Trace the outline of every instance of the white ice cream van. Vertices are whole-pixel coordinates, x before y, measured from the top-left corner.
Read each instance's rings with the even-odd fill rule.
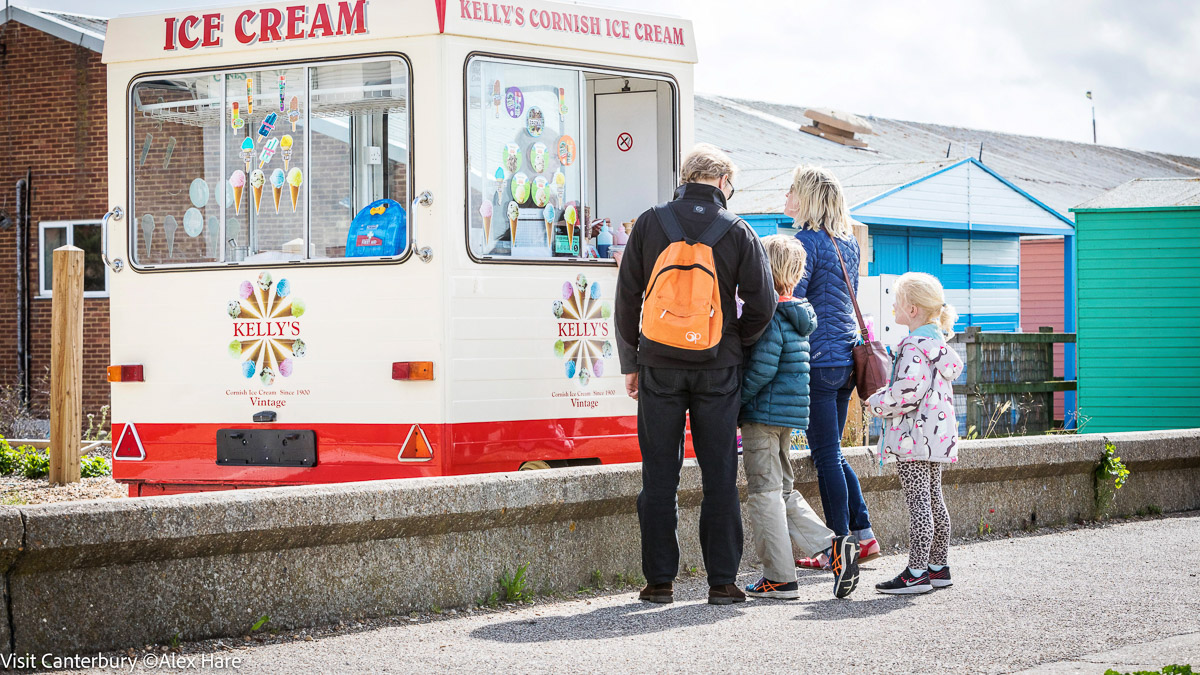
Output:
[[[637,461],[635,403],[624,395],[611,317],[623,223],[673,194],[681,151],[691,144],[694,36],[690,21],[533,0],[518,4],[435,0],[352,0],[297,4],[276,3],[117,18],[109,23],[104,55],[109,81],[109,189],[105,257],[110,266],[114,475],[133,495],[511,470],[562,465]]]

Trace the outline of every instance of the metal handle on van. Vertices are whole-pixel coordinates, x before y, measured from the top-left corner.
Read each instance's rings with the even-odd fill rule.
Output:
[[[410,211],[411,217],[411,227],[414,250],[417,255],[422,261],[427,263],[431,261],[433,254],[432,249],[427,246],[419,246],[417,239],[417,205],[431,206],[433,202],[433,195],[428,191],[422,191],[412,203]]]
[[[104,263],[116,273],[120,273],[125,265],[121,258],[109,259],[109,222],[110,218],[116,221],[122,220],[124,213],[120,206],[114,206],[103,216],[102,223],[102,228],[104,232],[103,241],[102,258]]]

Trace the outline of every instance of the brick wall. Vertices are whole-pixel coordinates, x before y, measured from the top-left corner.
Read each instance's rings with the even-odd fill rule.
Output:
[[[32,369],[31,378],[35,389],[47,388],[50,358],[50,299],[37,299],[38,259],[37,241],[39,221],[97,220],[107,211],[106,160],[106,75],[98,53],[72,44],[11,20],[0,26],[0,38],[4,55],[0,64],[0,206],[15,219],[15,182],[32,168],[29,277]],[[96,412],[110,400],[105,371],[109,357],[108,299],[85,299],[84,314],[84,336],[83,403],[85,412]],[[16,272],[18,257],[15,227],[0,231],[0,320],[7,328],[0,332],[0,385],[17,385],[16,294]],[[34,405],[45,411],[48,395],[44,390],[35,392]]]

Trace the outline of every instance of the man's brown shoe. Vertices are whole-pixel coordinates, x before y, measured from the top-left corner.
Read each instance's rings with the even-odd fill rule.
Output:
[[[647,584],[639,594],[639,600],[653,603],[668,604],[673,602],[673,583],[671,582],[656,584]]]
[[[716,605],[727,605],[746,601],[746,594],[734,584],[724,584],[710,587],[708,598],[708,603]]]

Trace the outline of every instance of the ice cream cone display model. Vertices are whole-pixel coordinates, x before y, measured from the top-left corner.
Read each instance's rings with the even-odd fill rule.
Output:
[[[565,198],[565,175],[559,167],[554,173],[553,178],[554,188],[560,204],[562,203]]]
[[[155,227],[155,223],[153,215],[149,214],[142,215],[142,217],[140,222],[143,240],[147,252],[151,251],[151,246],[153,234]]]
[[[501,166],[495,170],[493,177],[497,184],[497,189],[495,199],[496,204],[499,205],[503,197],[504,185],[506,175],[503,167]]]
[[[300,120],[299,100],[297,96],[293,96],[290,100],[287,113],[287,118],[291,125],[291,129],[293,133],[296,129],[296,123]]]
[[[300,168],[292,168],[287,175],[287,179],[290,189],[291,203],[293,212],[296,212],[300,187],[303,181],[303,176]]]
[[[246,176],[244,172],[240,170],[235,170],[229,179],[229,183],[233,190],[234,200],[235,214],[240,214],[240,206],[246,181]]]
[[[509,222],[510,232],[510,241],[514,242],[515,246],[517,225],[519,214],[519,204],[515,201],[510,201],[506,210],[506,214]]]
[[[260,142],[266,139],[271,133],[277,120],[277,113],[273,112],[268,114],[264,120],[260,125],[258,131],[258,138]]]
[[[263,188],[265,184],[265,174],[259,169],[255,169],[250,175],[249,181],[252,189],[252,193],[254,204],[255,214],[257,215],[259,212]]]
[[[554,247],[553,236],[554,226],[557,214],[555,208],[551,205],[546,205],[543,211],[543,218],[545,222],[547,239],[547,244],[553,254]]]
[[[479,211],[482,218],[483,226],[483,243],[485,247],[490,243],[491,237],[491,222],[493,214],[493,207],[491,201],[484,200],[481,205]]]
[[[272,187],[272,194],[274,202],[275,213],[278,214],[281,199],[282,191],[286,182],[285,172],[281,169],[277,168],[271,173],[270,180]]]
[[[270,138],[264,146],[260,155],[259,168],[261,169],[265,164],[269,163],[279,146],[279,139]]]
[[[289,170],[289,165],[293,150],[293,145],[294,141],[291,135],[285,134],[279,140],[279,148],[285,171]]]
[[[255,149],[253,138],[248,137],[243,140],[241,147],[241,157],[246,166],[245,171],[250,172]]]
[[[494,118],[500,118],[500,110],[503,99],[500,80],[495,80],[493,84],[492,95],[492,101],[495,111]]]
[[[567,224],[568,247],[571,252],[575,252],[574,243],[574,228],[578,220],[578,215],[576,207],[574,203],[567,205],[564,214],[564,219]]]
[[[173,215],[167,215],[164,221],[164,232],[166,239],[168,251],[168,257],[173,257],[173,249],[175,234],[179,226],[178,222]]]

